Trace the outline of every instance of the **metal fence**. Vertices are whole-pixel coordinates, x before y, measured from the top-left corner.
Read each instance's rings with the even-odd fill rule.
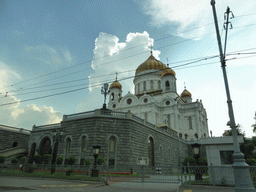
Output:
[[[163,183],[177,183],[187,185],[198,185],[203,184],[217,186],[234,186],[234,181],[233,170],[232,166],[184,166],[177,167],[173,166],[159,166],[155,167],[145,166],[123,166],[109,167],[105,165],[97,167],[98,171],[98,177],[91,177],[93,166],[70,165],[29,165],[7,164],[0,164],[0,175],[28,176],[37,177],[54,178],[65,179],[88,180],[93,180],[107,183],[108,181],[127,182],[134,182]],[[250,171],[252,180],[256,185],[256,167],[250,167]]]

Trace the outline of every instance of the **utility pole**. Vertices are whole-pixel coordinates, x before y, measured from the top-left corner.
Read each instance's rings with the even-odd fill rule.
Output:
[[[250,192],[255,191],[250,175],[249,171],[249,167],[245,162],[244,155],[240,150],[237,134],[237,125],[236,125],[233,111],[232,102],[230,95],[227,76],[226,71],[226,62],[225,58],[226,50],[227,37],[228,27],[230,23],[229,20],[229,14],[233,14],[230,10],[229,6],[225,14],[226,20],[225,24],[224,22],[224,27],[226,31],[224,50],[224,53],[222,50],[221,40],[219,30],[217,19],[217,16],[215,6],[215,0],[211,0],[211,3],[213,11],[213,15],[215,23],[216,32],[219,49],[221,66],[222,68],[225,86],[227,98],[228,109],[230,121],[230,126],[232,130],[232,132],[234,148],[233,158],[234,162],[233,167],[235,182],[235,191],[238,192]]]

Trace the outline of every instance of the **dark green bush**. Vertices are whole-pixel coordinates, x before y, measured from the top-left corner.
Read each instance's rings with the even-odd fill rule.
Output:
[[[0,163],[4,163],[6,160],[6,156],[1,155],[0,158]]]
[[[18,159],[16,158],[12,158],[11,161],[12,164],[17,164],[18,163]]]
[[[74,165],[76,161],[76,158],[72,156],[71,156],[67,158],[67,161],[68,165]]]
[[[245,160],[248,165],[251,166],[256,166],[256,160],[254,159],[248,158],[250,159],[247,159]]]
[[[63,162],[64,158],[62,156],[58,156],[56,159],[56,161],[57,165],[61,165]]]
[[[36,154],[33,159],[36,164],[42,164],[43,162],[42,156],[38,154]]]
[[[21,157],[20,160],[20,164],[26,164],[28,159],[27,157]]]
[[[73,169],[69,169],[66,171],[66,175],[69,176],[75,171]]]
[[[85,159],[84,161],[84,165],[88,166],[92,163],[91,162],[89,159]]]
[[[96,163],[99,165],[103,165],[101,164],[105,163],[105,159],[103,157],[99,157],[96,159]]]
[[[198,160],[198,164],[196,165],[203,166],[207,166],[207,158],[203,157],[200,157]]]
[[[43,160],[44,164],[50,164],[50,163],[52,159],[52,155],[50,154],[46,154],[44,155],[43,156]]]
[[[195,166],[196,164],[196,159],[192,156],[186,156],[182,164],[185,166],[187,166],[188,162],[190,166]]]
[[[34,166],[28,166],[26,167],[25,168],[25,172],[28,173],[33,173],[35,171],[33,170],[37,168]]]

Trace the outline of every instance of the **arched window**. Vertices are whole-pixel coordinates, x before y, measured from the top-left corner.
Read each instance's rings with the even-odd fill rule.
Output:
[[[40,147],[40,155],[49,154],[53,153],[52,152],[52,150],[51,141],[49,137],[45,137],[41,142]]]
[[[182,133],[179,133],[179,137],[182,138]]]
[[[193,129],[192,124],[192,119],[193,118],[189,117],[189,129]]]
[[[154,88],[154,83],[152,79],[150,82],[150,87],[152,91]]]
[[[143,84],[143,91],[146,91],[146,81],[144,81]]]
[[[69,152],[71,147],[71,139],[68,137],[66,140],[66,152]]]
[[[36,149],[36,145],[34,142],[31,147],[31,148],[29,156],[28,163],[31,164],[33,163],[33,159],[35,154]]]
[[[198,138],[198,135],[199,134],[195,133],[195,138],[199,139]]]
[[[161,89],[161,81],[158,81],[158,89]]]
[[[152,137],[151,136],[148,140],[148,152],[149,162],[149,166],[154,166],[154,142]]]
[[[18,143],[15,141],[12,146],[13,148],[18,146]]]
[[[81,152],[85,152],[86,150],[86,138],[84,135],[81,140]]]
[[[170,88],[170,84],[168,80],[167,82],[166,80],[165,85],[166,90],[169,90]]]
[[[185,134],[185,139],[189,138],[188,137],[188,134]]]
[[[140,83],[138,83],[138,93],[140,93]]]
[[[112,93],[111,96],[111,100],[114,100],[114,93]]]

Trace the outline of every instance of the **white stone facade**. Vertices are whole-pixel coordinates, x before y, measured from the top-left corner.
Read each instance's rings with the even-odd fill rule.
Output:
[[[192,101],[191,94],[185,89],[181,95],[177,94],[175,72],[165,65],[156,59],[151,55],[148,60],[147,60],[138,67],[133,81],[134,85],[134,94],[128,92],[126,95],[122,96],[122,85],[116,80],[110,87],[110,94],[108,108],[114,111],[127,112],[129,111],[141,118],[145,119],[147,121],[160,127],[166,125],[169,129],[173,129],[177,131],[179,136],[190,141],[196,140],[205,137],[209,136],[206,110],[204,108],[201,100]]]

